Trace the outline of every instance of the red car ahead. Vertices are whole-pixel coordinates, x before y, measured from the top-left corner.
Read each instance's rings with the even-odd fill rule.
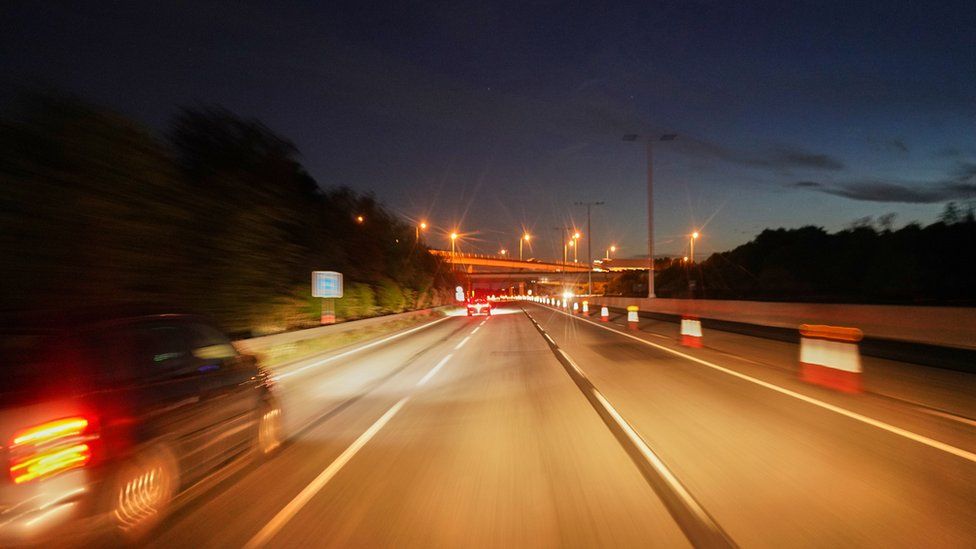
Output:
[[[477,314],[484,314],[491,317],[492,306],[488,300],[483,298],[470,300],[466,304],[468,317]]]

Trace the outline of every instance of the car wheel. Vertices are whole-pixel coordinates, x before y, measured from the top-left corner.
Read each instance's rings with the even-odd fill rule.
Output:
[[[260,409],[260,415],[258,419],[258,423],[256,447],[256,453],[259,460],[268,457],[276,452],[280,447],[283,441],[282,431],[281,411],[280,407],[273,401],[264,401]]]
[[[468,311],[467,314],[467,316],[472,317],[470,316],[474,316],[473,315],[472,311]]]
[[[143,541],[152,530],[165,518],[172,500],[179,488],[179,474],[175,459],[164,445],[156,444],[138,453],[119,467],[109,491],[109,512],[112,536],[117,541],[127,545]]]

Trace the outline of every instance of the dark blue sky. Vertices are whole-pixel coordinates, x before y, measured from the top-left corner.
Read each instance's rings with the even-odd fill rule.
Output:
[[[7,88],[45,82],[63,88],[163,129],[177,106],[214,103],[259,119],[297,144],[311,173],[323,185],[344,184],[374,193],[403,216],[426,218],[444,231],[456,225],[469,235],[465,250],[515,249],[521,226],[537,235],[533,255],[551,257],[557,248],[553,226],[585,222],[585,213],[573,201],[605,200],[594,214],[594,250],[615,242],[626,256],[646,251],[644,150],[639,144],[621,142],[623,133],[678,133],[679,138],[656,149],[657,252],[681,254],[692,227],[703,227],[702,253],[726,249],[745,241],[764,228],[813,224],[835,230],[862,216],[898,213],[897,224],[932,221],[947,200],[976,199],[976,3],[882,2],[807,3],[641,2],[613,7],[550,2],[498,4],[451,2],[348,8],[330,2],[290,3],[188,2],[167,4],[47,3],[8,4],[0,18],[0,68]],[[444,245],[438,233],[430,233],[432,245]]]

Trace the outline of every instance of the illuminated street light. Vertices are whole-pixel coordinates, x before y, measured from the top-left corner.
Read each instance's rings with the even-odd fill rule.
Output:
[[[529,242],[531,237],[528,233],[525,233],[521,239],[519,241],[519,261],[523,260],[523,242]]]
[[[690,244],[690,257],[692,262],[694,262],[694,251],[695,241],[700,237],[700,233],[698,231],[694,231],[691,235]]]
[[[611,254],[617,251],[615,250],[617,249],[615,245],[611,245],[607,250],[606,255],[606,259],[611,259]]]
[[[505,249],[501,249],[500,251],[500,255],[505,256],[507,254],[507,250]]]
[[[578,263],[578,251],[577,253],[578,246],[577,244],[578,240],[582,235],[578,232],[574,232],[573,236],[573,240],[571,241],[570,246],[573,247],[574,263]]]
[[[459,236],[457,232],[453,232],[450,234],[451,246],[451,253],[453,257],[456,254],[455,243],[458,237]]]
[[[356,222],[360,224],[364,223],[364,216],[360,215],[359,214],[356,218]]]
[[[428,226],[426,222],[422,220],[416,228],[416,239],[419,243],[419,239],[420,231],[422,230],[426,230],[427,226]]]

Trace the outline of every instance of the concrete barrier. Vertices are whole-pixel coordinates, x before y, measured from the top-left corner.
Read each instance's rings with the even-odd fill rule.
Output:
[[[622,309],[630,305],[637,305],[640,311],[677,316],[693,315],[703,319],[711,319],[796,330],[800,324],[832,325],[840,322],[861,329],[865,337],[976,350],[976,307],[943,307],[921,306],[759,302],[755,301],[604,297],[600,300],[609,307]]]
[[[862,370],[858,343],[863,337],[863,333],[855,328],[805,324],[800,327],[801,340],[800,345],[800,376],[803,381],[850,393],[858,393],[862,391],[861,374]]]
[[[242,352],[251,353],[259,353],[280,345],[294,344],[301,341],[339,334],[378,326],[386,323],[424,316],[431,316],[439,312],[451,309],[455,306],[445,306],[367,318],[330,325],[238,340],[234,341],[234,345]]]

